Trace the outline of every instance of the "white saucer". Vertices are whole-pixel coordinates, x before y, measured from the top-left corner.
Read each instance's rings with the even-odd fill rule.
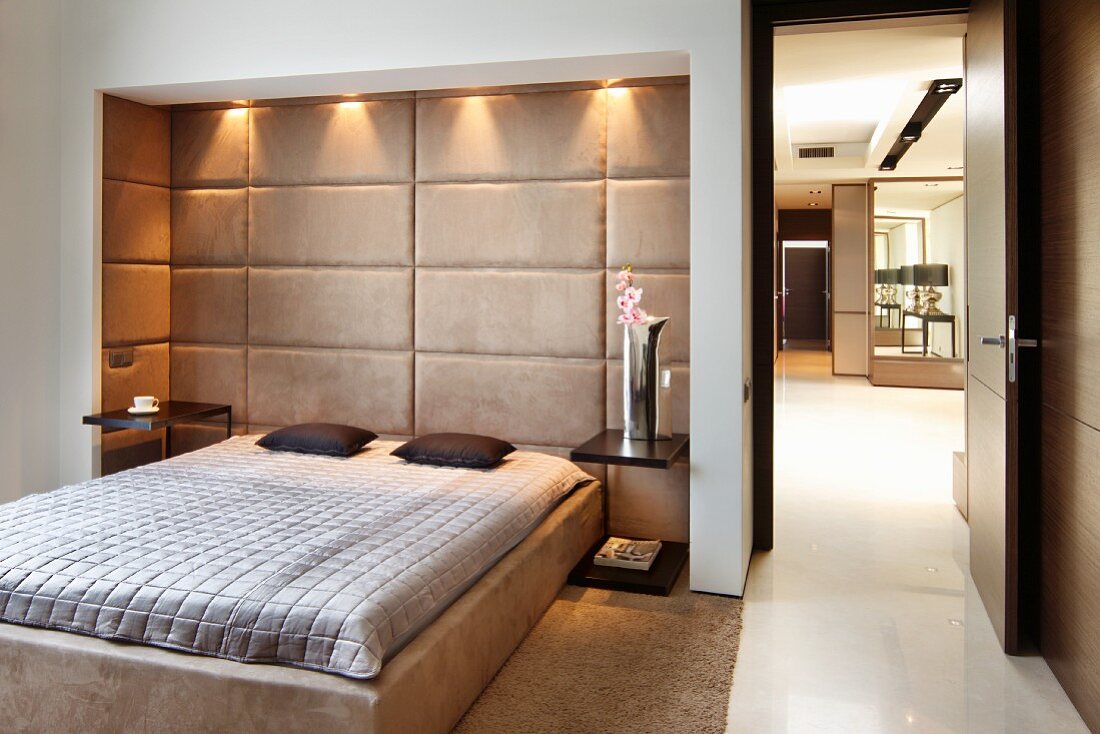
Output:
[[[159,407],[160,406],[145,410],[138,409],[137,407],[128,407],[127,412],[133,415],[151,415],[159,412]]]

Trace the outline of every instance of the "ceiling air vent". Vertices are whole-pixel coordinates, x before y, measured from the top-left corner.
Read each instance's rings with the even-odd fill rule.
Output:
[[[814,147],[802,147],[798,149],[798,159],[827,158],[831,158],[835,157],[835,146],[816,146]]]

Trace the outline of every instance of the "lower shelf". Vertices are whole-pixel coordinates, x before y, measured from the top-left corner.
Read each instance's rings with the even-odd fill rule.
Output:
[[[654,564],[649,571],[642,571],[595,565],[592,560],[593,556],[606,542],[608,535],[596,543],[568,575],[567,583],[578,586],[663,596],[669,595],[687,560],[689,544],[662,540],[662,547]]]

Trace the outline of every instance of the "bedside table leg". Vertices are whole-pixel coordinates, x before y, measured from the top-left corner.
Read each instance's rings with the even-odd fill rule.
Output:
[[[171,438],[172,432],[172,428],[170,425],[165,427],[165,458],[171,458],[172,450],[172,443]]]
[[[232,410],[231,405],[226,414],[226,438],[228,439],[232,437]]]

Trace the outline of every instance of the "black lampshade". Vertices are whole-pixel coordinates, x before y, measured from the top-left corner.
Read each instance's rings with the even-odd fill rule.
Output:
[[[885,281],[882,280],[884,270],[880,269],[875,269],[873,274],[874,276],[874,284],[881,284]]]
[[[940,263],[928,263],[913,265],[913,270],[914,284],[920,286],[949,286],[949,281],[948,273],[949,269],[948,264]]]
[[[879,283],[890,285],[897,285],[900,281],[900,268],[890,268],[879,271],[878,272]]]
[[[910,285],[914,284],[914,266],[910,265],[904,265],[899,268],[899,282],[902,284]]]

